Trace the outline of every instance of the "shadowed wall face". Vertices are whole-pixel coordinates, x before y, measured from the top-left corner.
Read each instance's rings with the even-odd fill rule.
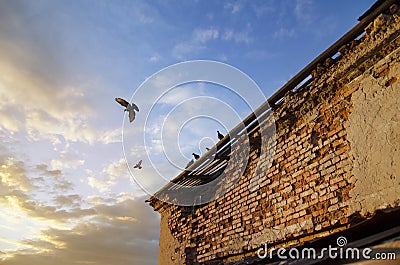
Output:
[[[159,264],[211,264],[215,261],[225,262],[256,254],[257,249],[267,242],[269,246],[296,245],[324,235],[328,232],[344,230],[353,224],[351,216],[367,216],[379,209],[400,205],[400,117],[399,113],[400,69],[400,17],[397,13],[390,15],[380,15],[366,30],[367,34],[341,50],[341,56],[332,61],[326,62],[313,72],[313,79],[309,85],[295,92],[288,92],[283,103],[274,110],[277,138],[274,158],[271,168],[262,168],[267,157],[257,144],[258,132],[249,136],[251,147],[248,164],[245,173],[231,190],[213,202],[197,207],[180,207],[152,201],[152,206],[162,214],[161,224]]]

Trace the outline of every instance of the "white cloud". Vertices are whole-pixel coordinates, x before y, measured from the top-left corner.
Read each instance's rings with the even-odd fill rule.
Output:
[[[201,50],[205,49],[205,46],[201,44],[194,43],[188,42],[181,42],[183,43],[178,43],[178,44],[174,46],[172,53],[175,58],[180,59],[185,59],[187,56],[198,53]]]
[[[222,40],[229,41],[233,41],[237,43],[249,43],[253,42],[253,37],[250,36],[251,31],[251,27],[248,25],[245,29],[241,31],[237,31],[233,29],[229,29],[225,30],[222,36]]]
[[[207,49],[207,43],[213,40],[233,41],[236,43],[244,43],[248,44],[254,41],[253,37],[251,35],[252,29],[250,24],[247,24],[243,30],[226,29],[222,32],[215,27],[203,28],[198,28],[193,31],[191,40],[184,41],[175,45],[173,49],[173,56],[179,59],[184,59],[191,55],[195,55],[201,51]]]
[[[211,40],[213,40],[218,39],[219,33],[220,32],[216,29],[214,28],[211,28],[207,29],[196,29],[193,34],[194,35],[193,40],[196,42],[205,43]]]
[[[35,141],[45,139],[57,142],[56,138],[61,136],[67,141],[76,141],[93,144],[96,137],[96,130],[90,126],[90,119],[96,116],[96,106],[86,93],[85,84],[71,85],[54,80],[53,76],[57,73],[47,55],[37,52],[31,43],[16,42],[11,44],[4,38],[0,42],[0,116],[3,121],[1,127],[6,130],[13,133],[20,131],[28,133],[29,139]]]
[[[281,28],[274,32],[273,37],[278,39],[285,38],[291,38],[295,36],[295,32],[294,29]]]
[[[88,185],[91,187],[98,190],[98,191],[103,193],[105,192],[109,192],[114,185],[116,185],[118,179],[125,178],[129,178],[129,173],[125,158],[121,158],[120,160],[114,161],[102,169],[101,173],[95,174],[92,170],[87,170],[86,173],[90,175],[87,177]]]
[[[159,103],[170,104],[168,105],[176,106],[185,101],[192,98],[197,94],[199,93],[195,93],[192,89],[178,87],[171,90],[170,90],[160,98]]]
[[[157,75],[151,77],[150,81],[147,80],[145,83],[147,89],[145,90],[142,89],[140,92],[145,94],[138,95],[141,102],[145,105],[151,105],[156,103],[157,98],[163,94],[166,90],[176,85],[178,80],[182,78],[182,73],[178,72],[171,72],[167,70],[162,73],[158,73]]]
[[[76,154],[72,154],[74,153],[64,150],[60,152],[60,156],[56,159],[52,159],[50,164],[53,169],[63,169],[70,168],[75,169],[79,166],[83,165],[86,161],[83,159],[78,158]]]
[[[0,103],[0,114],[5,118],[2,127],[12,132],[25,128],[31,140],[49,139],[53,140],[55,135],[60,135],[69,141],[81,141],[87,143],[93,143],[95,139],[95,131],[88,123],[89,117],[93,116],[94,110],[86,99],[83,91],[74,87],[55,87],[39,76],[30,73],[21,69],[16,69],[8,63],[7,59],[3,57],[0,61],[0,98],[2,99]],[[14,118],[18,116],[18,121]],[[19,121],[25,121],[23,124]]]
[[[99,192],[103,193],[109,191],[111,187],[112,186],[116,183],[114,179],[111,179],[101,180],[97,177],[93,176],[89,176],[87,179],[88,181],[88,185],[93,188],[98,190]]]
[[[122,141],[121,134],[122,136],[121,128],[118,128],[114,129],[108,130],[104,132],[99,136],[98,141],[105,144],[116,143],[120,142]]]
[[[221,54],[219,57],[220,62],[221,61],[226,62],[228,61],[228,56],[225,54]]]
[[[313,12],[313,1],[311,0],[296,0],[296,2],[294,10],[295,17],[299,20],[303,22],[308,24],[312,22],[314,19],[315,15]]]
[[[133,12],[134,14],[134,18],[136,18],[142,25],[146,25],[154,23],[157,19],[158,15],[156,10],[152,7],[152,5],[146,2],[138,2],[134,4]]]
[[[103,172],[107,174],[111,179],[124,178],[129,177],[129,175],[127,173],[127,167],[126,160],[123,158],[122,158],[117,161],[115,161],[110,164],[105,168],[104,167]]]
[[[154,22],[154,18],[147,15],[141,13],[140,15],[139,13],[139,21],[143,24],[150,24]]]
[[[265,15],[265,14],[272,13],[276,10],[275,9],[273,6],[273,4],[269,3],[261,2],[263,3],[254,3],[252,6],[252,8],[258,18],[259,18]]]
[[[26,120],[25,124],[28,135],[31,140],[37,141],[45,139],[49,140],[53,140],[55,136],[62,136],[65,140],[70,141],[76,142],[77,141],[90,144],[94,143],[96,137],[96,133],[94,129],[90,126],[87,120],[83,119],[77,115],[77,116],[66,119],[62,117],[56,117],[52,116],[49,112],[32,110],[27,110],[26,116]]]
[[[158,62],[161,58],[162,57],[158,54],[153,54],[149,59],[149,61],[155,63],[153,62]]]
[[[34,186],[31,180],[26,176],[26,171],[23,162],[19,161],[15,161],[12,157],[9,157],[5,159],[0,159],[0,185],[4,185],[8,187],[12,187],[16,189],[20,189],[26,191],[33,190]]]
[[[13,117],[11,113],[9,111],[1,110],[0,108],[0,117],[1,123],[0,125],[2,128],[7,130],[12,134],[18,131],[19,131],[22,126],[21,122],[15,117]]]
[[[229,2],[224,5],[224,8],[233,14],[235,14],[239,12],[242,8],[242,5],[238,2],[240,1],[235,1],[237,2]]]
[[[192,36],[190,40],[184,41],[175,45],[173,49],[173,56],[179,59],[183,59],[190,55],[197,54],[198,52],[207,48],[207,42],[214,40],[218,40],[220,35],[218,30],[214,26],[209,28],[205,29],[200,28],[196,29],[192,32]]]
[[[156,155],[164,153],[163,152],[163,143],[161,139],[152,139],[151,142],[151,146],[146,149],[148,149],[150,154],[152,155]]]

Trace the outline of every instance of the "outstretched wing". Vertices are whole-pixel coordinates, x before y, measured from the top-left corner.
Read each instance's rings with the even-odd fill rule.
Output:
[[[141,164],[142,166],[142,160],[141,160],[133,167],[136,168],[141,169],[142,168]]]
[[[139,109],[137,105],[132,102],[131,104],[133,109],[139,112]]]
[[[127,108],[129,104],[127,101],[121,98],[115,98],[115,101],[122,105],[123,106]]]
[[[130,109],[128,110],[129,114],[129,121],[132,122],[133,122],[133,121],[135,118],[135,111],[132,109]]]

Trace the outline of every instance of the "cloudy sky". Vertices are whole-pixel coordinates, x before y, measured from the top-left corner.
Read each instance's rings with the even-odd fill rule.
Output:
[[[312,60],[357,23],[357,18],[373,4],[372,0],[345,0],[327,1],[305,0],[224,1],[75,1],[41,0],[36,1],[0,0],[0,259],[3,264],[116,264],[153,265],[157,263],[159,217],[144,201],[148,196],[178,174],[190,159],[192,152],[202,153],[216,142],[216,129],[225,133]],[[165,68],[189,60],[211,60],[231,65],[253,80],[261,90],[245,90],[240,93],[215,83],[193,82],[177,86],[185,72],[178,69],[163,75],[153,75]],[[135,121],[130,125],[121,107],[114,100],[115,96],[131,99],[141,108]],[[233,81],[237,75],[227,75],[210,67],[207,72]],[[131,165],[143,158],[143,170],[134,170]]]

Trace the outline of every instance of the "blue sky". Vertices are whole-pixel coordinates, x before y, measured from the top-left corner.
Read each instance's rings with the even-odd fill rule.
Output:
[[[145,123],[144,115],[154,102],[145,101],[159,92],[149,88],[139,93],[137,88],[155,73],[171,65],[190,60],[212,60],[232,65],[253,79],[262,91],[264,98],[249,91],[244,100],[258,99],[260,103],[355,25],[359,16],[373,4],[373,0],[349,1],[283,0],[249,1],[30,1],[0,0],[0,202],[2,209],[0,216],[0,257],[4,264],[74,264],[80,262],[93,262],[97,264],[153,264],[157,263],[159,217],[144,201],[148,196],[131,178],[131,172],[151,186],[156,185],[150,162],[146,160],[142,171],[131,171],[123,154],[122,130],[130,137],[125,146],[129,165],[143,157],[152,157],[167,179],[173,178],[189,160],[192,152],[201,153],[216,141],[215,131],[219,128],[225,133],[251,111],[238,103],[243,99],[216,85],[203,83],[188,84],[172,91],[161,100],[151,113],[149,123]],[[140,110],[133,124],[126,123],[123,108],[114,101],[115,97],[131,98],[136,93]],[[162,126],[170,110],[193,98],[195,103],[179,111]],[[210,110],[219,118],[200,121],[189,117]],[[160,133],[163,129],[172,138],[162,139]],[[166,158],[166,153],[177,161],[173,166]],[[226,115],[228,110],[221,105],[233,107],[233,115]],[[204,103],[200,97],[208,97],[213,103]],[[134,140],[149,135],[148,142]]]

